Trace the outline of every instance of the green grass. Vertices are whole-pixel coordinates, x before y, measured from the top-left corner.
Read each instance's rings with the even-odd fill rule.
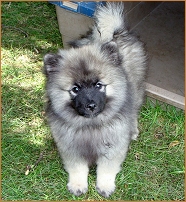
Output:
[[[89,189],[87,193],[79,197],[76,197],[69,193],[66,187],[68,175],[63,168],[44,115],[44,77],[41,71],[43,55],[48,52],[56,52],[58,48],[62,47],[61,35],[59,33],[54,6],[45,2],[2,2],[2,22],[3,26],[2,31],[2,200],[106,200],[98,194],[95,189],[96,178],[95,167],[90,170],[89,177]],[[108,200],[184,200],[184,120],[184,112],[173,107],[154,101],[147,99],[141,111],[139,122],[141,132],[138,141],[132,142],[126,161],[123,163],[121,172],[117,176],[116,182],[117,186],[115,193]],[[25,175],[26,167],[35,163],[38,159],[42,151],[43,157],[41,161],[32,169],[28,175]],[[27,36],[22,31],[27,32]]]

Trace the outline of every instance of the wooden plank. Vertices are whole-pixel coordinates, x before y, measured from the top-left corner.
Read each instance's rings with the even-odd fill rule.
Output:
[[[185,108],[185,97],[181,96],[177,94],[166,90],[162,88],[156,86],[149,83],[146,83],[146,92],[147,96],[151,97],[166,103],[174,106],[184,110]]]

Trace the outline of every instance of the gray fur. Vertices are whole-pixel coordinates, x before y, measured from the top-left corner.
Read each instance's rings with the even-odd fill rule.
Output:
[[[48,101],[46,113],[51,130],[66,170],[69,174],[69,181],[67,185],[69,191],[76,195],[80,195],[86,192],[88,188],[87,181],[89,166],[93,164],[97,164],[97,181],[96,188],[101,195],[108,197],[114,192],[115,186],[115,175],[119,172],[121,163],[123,162],[127,154],[128,148],[132,139],[136,139],[138,134],[137,123],[138,112],[143,101],[144,93],[144,80],[147,67],[146,63],[147,57],[142,43],[134,36],[129,33],[125,26],[123,11],[123,5],[120,3],[107,3],[106,7],[102,7],[98,9],[95,15],[96,22],[92,32],[87,39],[81,39],[72,43],[76,48],[72,48],[68,50],[61,50],[56,54],[47,54],[44,58],[44,73],[46,76],[46,89]],[[88,118],[79,114],[73,106],[72,96],[70,94],[72,87],[75,83],[89,82],[95,80],[101,81],[106,87],[106,97],[105,106],[102,112],[97,115]],[[113,19],[109,28],[107,19]],[[118,23],[115,25],[116,19]]]

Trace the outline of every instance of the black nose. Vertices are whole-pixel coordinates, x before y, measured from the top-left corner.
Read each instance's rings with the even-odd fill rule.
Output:
[[[95,102],[93,101],[90,102],[90,103],[86,105],[87,110],[89,110],[94,111],[96,107],[97,107]]]

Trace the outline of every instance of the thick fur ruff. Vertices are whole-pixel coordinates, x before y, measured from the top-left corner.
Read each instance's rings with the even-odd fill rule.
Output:
[[[49,124],[63,162],[65,168],[69,175],[68,190],[77,196],[86,192],[88,188],[87,181],[89,166],[93,164],[97,164],[97,181],[96,188],[101,195],[108,197],[114,192],[115,186],[115,176],[119,172],[121,163],[125,160],[129,145],[132,139],[136,139],[138,134],[137,121],[138,112],[143,101],[144,93],[144,80],[147,67],[146,63],[147,57],[142,43],[126,29],[123,7],[123,3],[107,3],[106,6],[99,7],[95,13],[95,24],[91,32],[87,37],[78,40],[70,43],[75,47],[68,50],[61,50],[56,54],[47,54],[44,58],[44,73],[46,76],[46,89],[48,101],[46,112]],[[104,108],[94,114],[91,103],[91,108],[83,108],[81,114],[76,107],[76,103],[82,102],[82,96],[78,98],[78,92],[91,92],[104,97]],[[96,96],[85,93],[86,97],[90,98],[96,103],[94,107],[99,107],[96,100]],[[84,111],[93,115],[86,116],[82,115]]]

